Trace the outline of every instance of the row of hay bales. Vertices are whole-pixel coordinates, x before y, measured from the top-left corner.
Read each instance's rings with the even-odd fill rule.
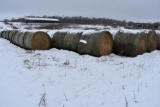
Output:
[[[154,31],[150,31],[147,33],[143,33],[145,32],[135,34],[133,33],[126,33],[119,31],[116,33],[113,40],[111,33],[107,31],[103,31],[105,32],[100,32],[87,34],[77,33],[57,32],[53,35],[52,40],[52,47],[60,49],[64,49],[77,52],[80,54],[87,54],[95,56],[101,56],[108,55],[113,52],[114,53],[121,56],[136,57],[134,56],[140,55],[146,52],[151,52],[157,49],[160,50],[160,34],[158,34]]]
[[[93,56],[97,56],[97,57],[111,54],[112,53],[113,45],[113,39],[111,33],[107,31],[102,31],[104,32],[99,32],[87,34],[77,33],[58,32],[55,33],[52,38],[52,47],[60,49],[65,49],[67,50],[76,52],[82,55],[84,54],[88,54]]]
[[[147,33],[139,33],[135,34],[131,33],[126,33],[119,31],[115,34],[114,39],[110,32],[106,31],[91,33],[85,34],[81,32],[77,33],[60,32],[56,32],[56,33],[52,35],[52,38],[48,37],[50,36],[44,32],[29,32],[9,31],[2,31],[4,32],[0,32],[0,37],[7,39],[14,44],[21,47],[25,49],[38,50],[46,50],[52,48],[50,47],[54,48],[63,49],[76,52],[83,55],[84,54],[88,54],[90,55],[100,57],[98,56],[103,56],[111,54],[113,52],[118,55],[125,56],[134,57],[138,55],[140,55],[146,52],[150,52],[154,50],[159,49],[160,51],[160,34],[156,34],[156,32],[154,31],[150,31]]]
[[[140,55],[146,52],[150,52],[156,50],[156,49],[160,50],[160,35],[158,34],[154,31],[150,31],[147,33],[139,33],[135,34],[131,33],[125,33],[118,31],[120,32],[117,32],[114,38],[114,44],[113,49],[114,47],[114,53],[119,55],[124,56],[134,57],[138,55]]]
[[[0,32],[0,37],[1,37],[8,40],[12,43],[20,47],[25,49],[36,50],[46,50],[50,49],[51,45],[51,39],[48,34],[47,34],[44,32],[22,32],[16,31],[10,30],[12,31],[4,31]]]

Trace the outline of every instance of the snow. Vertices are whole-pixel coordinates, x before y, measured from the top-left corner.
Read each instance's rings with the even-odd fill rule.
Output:
[[[37,20],[50,21],[60,21],[58,19],[52,18],[25,18],[25,20]]]
[[[85,40],[81,40],[78,42],[84,43],[82,44],[87,44],[87,41]]]
[[[69,51],[65,50],[60,50],[53,48],[49,50],[41,51],[37,51],[25,50],[12,44],[8,41],[4,39],[0,38],[0,105],[2,107],[46,107],[67,107],[159,107],[160,103],[160,68],[159,70],[160,62],[160,51],[158,50],[138,56],[134,58],[124,57],[113,54],[107,56],[99,57],[95,57],[87,55],[80,55],[74,52]],[[43,30],[51,35],[60,30]],[[113,33],[119,30],[115,29],[109,29]],[[0,26],[3,26],[4,29],[0,29],[1,31],[9,27],[6,27],[0,23]],[[70,29],[71,32],[78,31],[77,29]],[[128,30],[132,32],[141,31],[141,30]],[[62,29],[59,31],[67,31],[67,29]],[[87,32],[87,30],[79,30],[80,31]],[[121,28],[125,31],[128,29]],[[88,31],[92,33],[92,30]]]

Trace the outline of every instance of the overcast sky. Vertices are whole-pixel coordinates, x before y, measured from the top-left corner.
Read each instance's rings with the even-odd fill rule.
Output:
[[[160,0],[1,0],[0,13],[0,19],[9,18],[15,17],[13,18],[21,17],[29,15],[37,15],[41,16],[46,15],[50,16],[48,15],[54,16],[52,15],[67,16],[77,16],[92,17],[107,18],[111,18],[121,20],[131,21],[140,22],[155,22],[159,21],[160,23]]]

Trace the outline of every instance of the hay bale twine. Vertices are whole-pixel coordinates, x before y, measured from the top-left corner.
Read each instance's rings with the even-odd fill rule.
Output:
[[[68,50],[78,52],[78,44],[80,39],[82,35],[82,33],[67,33],[64,38],[63,45],[64,47],[62,48]]]
[[[113,49],[114,53],[119,55],[124,56],[134,57],[141,54],[145,53],[147,49],[147,37],[145,33],[139,33],[135,34],[129,33],[125,33],[118,31],[120,32],[117,32],[114,38],[114,42]]]
[[[25,34],[23,40],[24,38],[24,47],[25,49],[40,50],[46,50],[50,48],[51,44],[51,39],[48,34],[44,32],[39,31],[37,32],[28,32]]]
[[[81,36],[78,46],[78,52],[81,54],[87,54],[99,57],[100,56],[108,55],[112,52],[113,44],[113,39],[111,33],[107,31],[104,31],[102,32],[93,33],[89,34],[85,34]]]
[[[53,48],[64,49],[64,39],[67,33],[68,32],[57,32],[53,35],[52,40],[52,46]]]
[[[147,35],[147,52],[149,52],[153,51],[157,49],[157,35],[155,31],[153,30],[154,31],[149,31]]]
[[[160,50],[160,34],[157,34],[157,49]]]

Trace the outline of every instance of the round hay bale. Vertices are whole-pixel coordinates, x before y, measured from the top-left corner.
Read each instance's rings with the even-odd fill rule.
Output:
[[[94,33],[82,35],[78,44],[78,52],[81,54],[87,54],[99,57],[100,56],[108,55],[112,52],[113,44],[113,39],[111,33],[107,31],[103,31],[103,32]]]
[[[12,31],[6,31],[6,39],[9,40],[9,33]]]
[[[14,43],[14,39],[15,35],[19,32],[17,31],[12,31],[14,32],[9,35],[9,36],[11,43],[15,44]]]
[[[3,31],[1,35],[3,39],[4,38],[5,40],[6,31]]]
[[[4,31],[2,34],[2,38],[7,39],[8,39],[9,33],[11,31]]]
[[[68,50],[78,52],[78,44],[80,39],[82,35],[82,33],[67,33],[64,38],[63,45],[64,47],[62,48]]]
[[[25,49],[40,50],[46,50],[50,48],[51,44],[51,39],[47,33],[39,31],[40,32],[28,32],[25,34],[23,40],[24,38],[24,45]]]
[[[2,35],[3,31],[1,31],[0,34],[0,38],[2,38]]]
[[[155,31],[153,30],[154,31],[149,31],[147,35],[147,52],[149,52],[153,51],[157,49],[157,35]]]
[[[14,30],[10,31],[9,35],[8,40],[10,40],[11,43],[12,41],[12,37],[19,31],[15,31]]]
[[[52,46],[53,48],[64,49],[64,39],[67,33],[68,32],[57,32],[53,35],[52,40]]]
[[[160,34],[157,34],[157,49],[160,50]]]
[[[17,32],[13,38],[13,42],[14,44],[19,46],[19,39],[22,33],[23,32]]]
[[[28,32],[22,32],[20,36],[18,41],[18,45],[23,48],[25,48],[24,43],[24,38],[27,33]]]
[[[114,53],[119,55],[124,56],[134,57],[141,54],[145,53],[147,49],[147,37],[145,33],[139,33],[135,34],[129,33],[125,33],[118,31],[120,32],[117,32],[114,38],[114,44],[113,49]]]

